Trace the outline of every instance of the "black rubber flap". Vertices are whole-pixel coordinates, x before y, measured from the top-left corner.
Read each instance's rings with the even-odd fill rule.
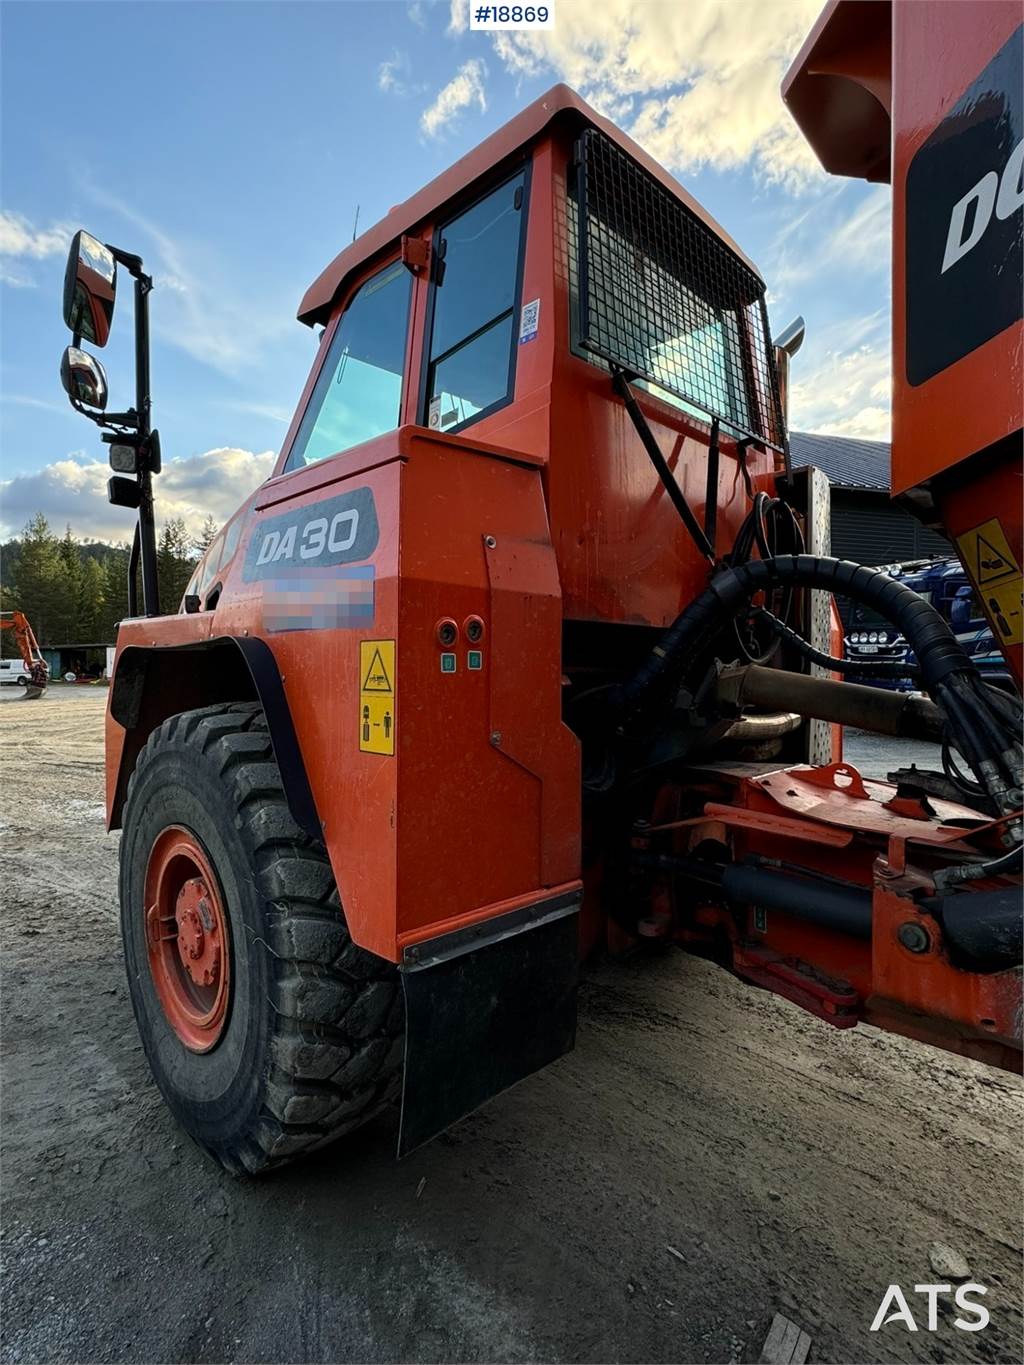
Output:
[[[398,1155],[405,1156],[493,1097],[570,1051],[574,1047],[579,963],[578,934],[578,896],[570,904],[554,907],[547,918],[528,923],[481,946],[468,948],[458,941],[446,956],[444,939],[419,947],[427,963],[402,966],[406,1011],[406,1056]]]

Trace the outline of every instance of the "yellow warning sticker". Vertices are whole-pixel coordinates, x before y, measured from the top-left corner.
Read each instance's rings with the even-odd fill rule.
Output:
[[[964,565],[979,589],[985,589],[987,585],[1020,576],[1020,568],[1010,548],[998,518],[993,518],[958,537],[958,543]]]
[[[987,586],[982,591],[986,611],[998,643],[1010,645],[1024,643],[1024,608],[1022,602],[1024,584],[1019,573],[1015,578]]]
[[[974,583],[997,641],[1000,645],[1017,645],[1024,642],[1024,613],[1022,609],[1022,591],[1024,587],[1020,567],[1011,549],[998,517],[993,518],[956,538],[963,562]]]
[[[360,642],[359,747],[361,751],[385,755],[395,755],[396,697],[395,640],[364,640]]]

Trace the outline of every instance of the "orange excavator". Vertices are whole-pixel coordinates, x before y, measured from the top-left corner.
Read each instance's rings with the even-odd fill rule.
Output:
[[[17,609],[0,613],[0,631],[13,631],[16,644],[29,677],[23,696],[26,700],[37,699],[43,695],[49,680],[49,666],[43,658],[30,623],[24,613]]]

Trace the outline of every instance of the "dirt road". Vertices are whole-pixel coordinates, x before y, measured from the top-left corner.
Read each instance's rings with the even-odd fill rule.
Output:
[[[39,704],[4,695],[0,713],[5,755],[3,862],[3,1359],[7,1361],[755,1361],[774,1312],[784,1312],[812,1334],[811,1361],[1014,1361],[1020,1358],[1021,1087],[1015,1078],[865,1029],[841,1034],[678,953],[637,966],[603,965],[586,976],[577,1051],[397,1166],[390,1119],[300,1166],[259,1182],[234,1182],[209,1163],[175,1126],[147,1077],[126,991],[116,918],[116,839],[102,830],[102,690],[56,688]],[[935,1281],[927,1251],[937,1241],[960,1249],[987,1293],[993,1322],[981,1333],[956,1332],[945,1309],[937,1332],[867,1331],[887,1286]]]

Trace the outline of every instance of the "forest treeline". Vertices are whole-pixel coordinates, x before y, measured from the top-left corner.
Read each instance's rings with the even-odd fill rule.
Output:
[[[129,546],[77,539],[70,524],[62,537],[55,534],[43,513],[35,515],[20,536],[0,546],[0,604],[6,610],[16,607],[25,613],[41,645],[114,643],[117,622],[127,615]],[[158,543],[158,572],[162,610],[175,612],[198,560],[220,529],[213,517],[207,517],[198,536],[191,536],[183,519],[173,517],[163,526]],[[11,632],[0,633],[4,656],[16,653]]]

